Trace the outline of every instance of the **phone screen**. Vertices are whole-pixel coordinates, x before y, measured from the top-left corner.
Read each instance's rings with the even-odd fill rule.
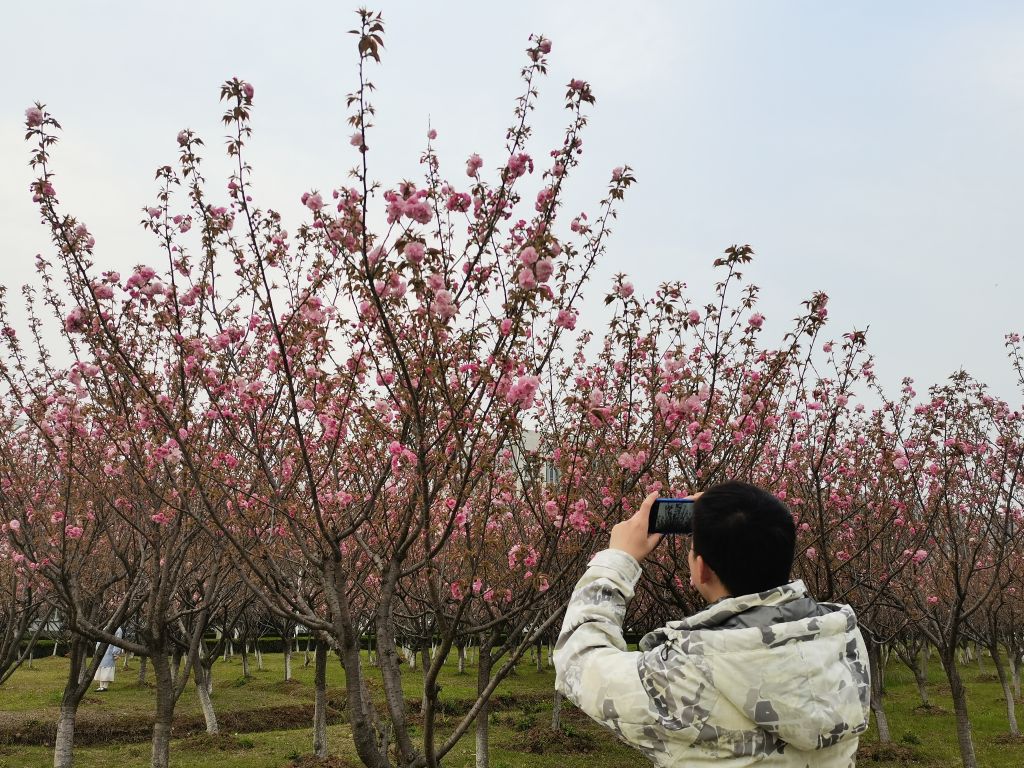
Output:
[[[649,533],[671,533],[688,534],[692,533],[693,500],[676,498],[659,498],[654,501],[649,519]]]

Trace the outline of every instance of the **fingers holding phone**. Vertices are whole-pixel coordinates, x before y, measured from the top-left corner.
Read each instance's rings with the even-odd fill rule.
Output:
[[[655,492],[646,497],[637,512],[629,518],[617,524],[612,528],[609,548],[624,551],[640,562],[655,548],[662,538],[661,533],[653,533],[649,531],[651,508],[658,497]]]

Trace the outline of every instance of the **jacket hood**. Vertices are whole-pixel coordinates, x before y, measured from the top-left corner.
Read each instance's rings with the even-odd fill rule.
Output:
[[[809,597],[802,581],[796,581],[763,593],[723,599],[691,617],[673,622],[643,638],[639,647],[647,652],[663,644],[665,651],[702,656],[702,665],[719,694],[763,730],[800,750],[821,749],[866,729],[869,683],[866,655],[853,610],[847,605],[818,603]]]

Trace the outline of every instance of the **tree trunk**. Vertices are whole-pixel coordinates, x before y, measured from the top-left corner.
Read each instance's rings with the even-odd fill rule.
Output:
[[[1020,733],[1016,717],[1014,697],[1009,678],[999,650],[998,643],[994,642],[989,649],[1003,691],[1006,704],[1009,730],[1009,734],[1014,737],[1019,737]]]
[[[292,646],[292,642],[290,637],[284,637],[284,680],[288,681],[292,679],[292,668],[291,664]]]
[[[420,713],[426,713],[428,705],[428,692],[426,686],[426,678],[431,666],[431,658],[429,646],[424,645],[421,652],[422,670],[424,678],[424,685],[421,700],[421,706]]]
[[[174,691],[174,679],[172,675],[172,668],[165,651],[161,649],[153,655],[152,661],[156,683],[156,709],[153,730],[151,760],[151,768],[169,768],[169,746],[175,702]]]
[[[326,759],[329,753],[327,735],[327,698],[326,679],[327,657],[327,644],[322,638],[318,638],[315,647],[315,661],[314,678],[315,692],[313,726],[313,747],[316,758]]]
[[[74,734],[78,703],[61,705],[56,731],[53,762],[54,768],[72,768],[73,760]]]
[[[956,727],[958,742],[960,749],[963,768],[978,768],[973,742],[967,704],[967,693],[959,673],[954,652],[949,652],[943,660],[948,681],[950,685],[956,719]]]
[[[543,646],[542,641],[538,640],[535,645],[536,661],[536,672],[540,674],[543,670],[543,660],[542,656],[543,650]]]
[[[881,670],[881,649],[879,644],[869,633],[865,633],[865,639],[868,651],[871,681],[870,702],[870,708],[875,717],[879,740],[882,743],[891,743],[891,735],[886,713],[884,709],[884,691]]]
[[[140,661],[137,682],[138,686],[144,686],[146,683],[146,677],[148,661],[148,656],[141,656]]]
[[[1010,662],[1010,667],[1013,686],[1013,695],[1017,698],[1021,698],[1020,668],[1017,650],[1011,646],[1007,648],[1008,657]]]
[[[248,648],[248,641],[244,641],[242,645],[241,656],[243,678],[248,679],[252,677],[250,667]]]
[[[558,732],[561,728],[561,712],[563,697],[562,693],[556,689],[554,695],[552,717],[552,729]]]
[[[914,658],[914,663],[912,668],[923,707],[930,707],[930,701],[927,686],[927,653],[923,652],[919,652]]]
[[[219,733],[219,726],[210,695],[210,681],[211,673],[201,660],[197,659],[193,664],[193,671],[197,694],[206,725],[206,733],[211,734]]]
[[[476,753],[475,768],[489,768],[489,713],[490,705],[488,700],[480,709],[476,719]],[[493,639],[488,635],[481,639],[478,654],[478,695],[482,694],[487,687],[490,680],[492,664],[491,651]]]
[[[259,647],[259,642],[257,639],[254,649],[254,653],[256,657],[257,663],[257,667],[259,671],[264,671],[264,664],[263,655]]]
[[[463,644],[458,647],[458,674],[465,674],[466,670],[466,648]]]

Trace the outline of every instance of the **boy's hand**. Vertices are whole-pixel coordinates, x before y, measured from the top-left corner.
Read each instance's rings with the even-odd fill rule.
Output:
[[[648,534],[649,515],[653,503],[658,497],[658,493],[652,493],[646,497],[638,510],[632,517],[617,524],[612,528],[609,548],[623,551],[635,558],[638,562],[642,562],[658,544],[662,538],[662,534]]]

